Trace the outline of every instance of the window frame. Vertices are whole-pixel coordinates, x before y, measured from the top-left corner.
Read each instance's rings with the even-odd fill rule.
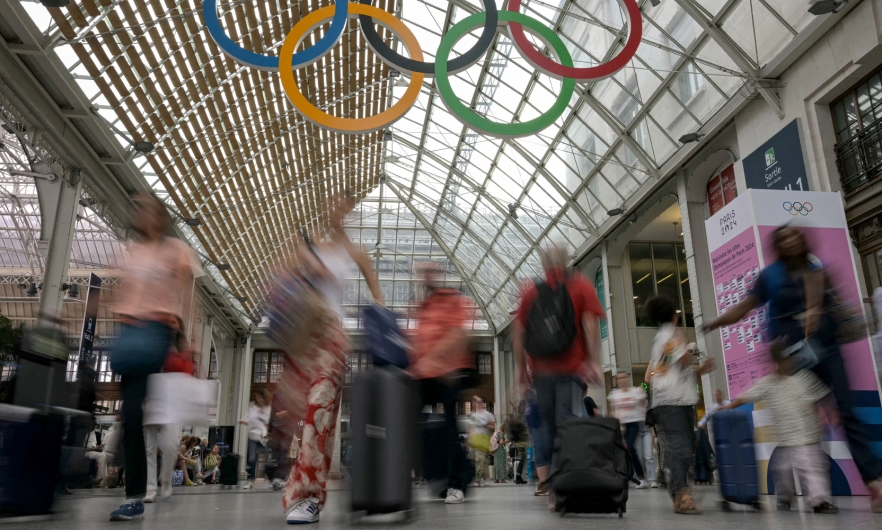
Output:
[[[869,74],[853,85],[840,96],[833,100],[829,105],[829,109],[836,139],[835,145],[838,146],[850,141],[861,134],[866,128],[864,125],[860,110],[858,95],[859,89],[870,81],[874,76],[882,74],[882,65],[880,65]],[[835,107],[847,99],[851,99],[857,118],[856,120],[858,128],[856,133],[843,140],[840,138],[840,133],[850,127],[847,123],[844,129],[839,129],[839,124],[836,116]],[[870,125],[882,121],[882,103],[878,107],[873,106],[871,101],[871,112],[876,116],[878,110],[879,117],[873,121]]]

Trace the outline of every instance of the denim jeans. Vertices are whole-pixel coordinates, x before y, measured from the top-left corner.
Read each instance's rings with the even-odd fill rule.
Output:
[[[583,388],[578,380],[572,376],[547,375],[533,377],[533,384],[542,421],[541,425],[537,430],[541,431],[541,443],[534,442],[536,468],[551,465],[555,447],[558,428],[567,420],[582,415],[576,413],[576,405],[580,409],[584,408],[580,395]]]
[[[638,446],[638,436],[640,432],[640,428],[644,425],[643,422],[634,422],[624,424],[625,430],[625,441],[631,458],[633,470],[636,477],[642,481],[645,477],[644,472],[639,455]]]
[[[248,479],[253,481],[256,477],[257,463],[261,446],[260,441],[248,439],[248,446],[247,463],[248,467]]]
[[[641,462],[645,475],[646,480],[650,482],[657,482],[656,461],[654,450],[654,441],[652,433],[644,422],[640,422],[640,428],[638,432],[636,444],[640,454]]]
[[[692,460],[694,440],[694,406],[660,406],[655,408],[657,412],[658,427],[664,434],[665,441],[667,445],[670,478],[668,483],[669,491],[672,497],[676,496],[679,491],[688,487],[687,479],[688,471]]]
[[[143,430],[143,406],[147,393],[147,381],[150,374],[159,372],[170,346],[172,333],[169,327],[157,322],[143,322],[136,326],[125,324],[121,327],[120,337],[115,347],[118,351],[111,360],[112,367],[116,359],[129,359],[137,355],[142,358],[136,362],[128,363],[129,373],[121,377],[122,418],[126,481],[126,498],[143,498],[147,489],[147,462],[145,442]]]

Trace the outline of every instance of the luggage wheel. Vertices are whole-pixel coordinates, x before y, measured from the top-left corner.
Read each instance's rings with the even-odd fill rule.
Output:
[[[731,512],[732,510],[730,503],[726,501],[722,501],[721,504],[721,509],[725,512]]]
[[[623,512],[622,508],[619,508],[617,511],[618,517],[619,519],[623,518],[624,510]]]
[[[763,511],[763,507],[759,500],[754,500],[750,505],[754,510],[759,511]]]

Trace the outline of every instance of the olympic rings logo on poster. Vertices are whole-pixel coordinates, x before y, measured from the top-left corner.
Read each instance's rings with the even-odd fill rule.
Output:
[[[784,202],[782,206],[784,210],[794,216],[801,215],[806,216],[813,211],[813,205],[808,202]]]
[[[423,52],[415,36],[402,20],[387,12],[371,5],[371,0],[337,0],[335,4],[309,13],[297,22],[284,39],[278,57],[255,53],[241,47],[226,34],[221,25],[217,11],[217,0],[203,0],[203,13],[207,29],[215,42],[227,56],[244,65],[263,70],[279,72],[284,90],[295,107],[309,122],[336,132],[352,134],[373,132],[387,127],[402,117],[417,102],[425,77],[434,77],[440,97],[451,114],[467,127],[489,136],[511,138],[533,135],[553,124],[565,111],[575,91],[575,83],[600,80],[618,72],[634,58],[642,36],[642,17],[637,0],[617,0],[628,18],[628,37],[623,48],[608,62],[585,68],[574,67],[572,58],[563,39],[544,23],[520,12],[522,0],[510,0],[507,10],[499,11],[494,0],[483,0],[484,11],[473,14],[457,22],[441,38],[434,62],[424,61]],[[410,83],[403,96],[393,105],[379,114],[363,118],[342,118],[333,116],[315,106],[302,93],[293,71],[309,66],[331,51],[340,40],[348,19],[358,18],[360,28],[372,51],[391,67],[411,75]],[[544,74],[561,80],[561,91],[551,108],[535,118],[523,122],[503,123],[479,115],[460,100],[451,85],[449,76],[467,69],[483,58],[492,45],[499,24],[505,25],[516,49],[527,62]],[[476,28],[483,28],[473,48],[450,60],[451,50],[461,38]],[[402,42],[409,56],[401,55],[383,42],[376,29],[375,22],[388,29]],[[330,20],[330,28],[315,44],[299,52],[294,52],[309,33]],[[552,51],[555,58],[547,57],[528,40],[525,30]]]

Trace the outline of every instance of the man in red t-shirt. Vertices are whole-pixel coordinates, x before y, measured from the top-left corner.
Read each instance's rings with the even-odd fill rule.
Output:
[[[446,504],[459,504],[463,502],[466,490],[474,474],[458,438],[456,406],[460,394],[475,377],[474,355],[470,347],[467,329],[473,302],[459,291],[443,287],[443,271],[434,261],[423,265],[421,271],[424,284],[427,290],[427,296],[415,314],[418,325],[411,342],[409,374],[417,381],[422,395],[423,405],[444,404],[444,425],[443,432],[431,447],[424,445],[422,467],[423,477],[435,484],[440,484],[446,493],[445,500]]]
[[[543,423],[534,436],[534,459],[540,483],[534,495],[549,495],[547,482],[558,427],[567,419],[576,415],[577,408],[582,406],[581,397],[585,392],[588,383],[597,383],[601,380],[599,364],[599,319],[604,317],[604,312],[592,283],[579,273],[567,273],[568,256],[564,249],[552,246],[542,254],[542,262],[546,282],[555,292],[563,282],[566,287],[572,302],[575,324],[575,336],[569,348],[559,355],[544,358],[534,357],[525,348],[525,335],[531,310],[539,295],[536,285],[531,284],[526,288],[514,322],[514,347],[516,359],[516,381],[523,392],[532,387]]]

